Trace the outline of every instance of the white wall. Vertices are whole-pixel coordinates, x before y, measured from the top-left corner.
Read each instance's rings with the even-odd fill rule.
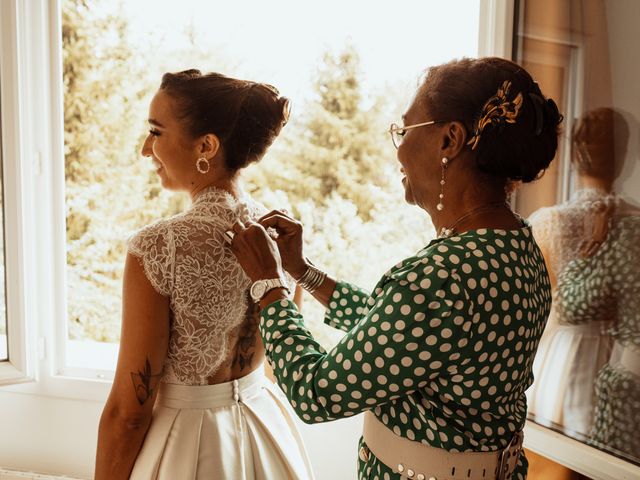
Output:
[[[98,422],[103,406],[103,402],[73,400],[10,392],[0,388],[0,467],[54,474],[62,474],[85,479],[92,478],[95,455]],[[360,416],[321,425],[300,425],[316,475],[318,480],[353,480],[356,476],[357,442],[362,429]]]
[[[618,191],[634,200],[636,204],[640,204],[640,134],[639,130],[640,114],[640,51],[637,47],[638,37],[637,33],[640,22],[640,0],[606,0],[606,9],[609,38],[609,43],[613,97],[613,107],[621,110],[629,123],[630,132],[629,141],[625,165],[616,185]]]

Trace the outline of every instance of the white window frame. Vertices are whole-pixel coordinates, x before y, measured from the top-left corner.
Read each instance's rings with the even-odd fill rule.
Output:
[[[25,150],[24,99],[20,97],[19,85],[24,76],[24,66],[20,55],[23,42],[19,35],[18,23],[22,13],[19,9],[20,5],[3,1],[0,5],[0,95],[1,115],[0,122],[2,138],[0,144],[2,149],[0,157],[3,163],[4,203],[5,267],[6,283],[7,343],[9,360],[0,363],[0,385],[32,381],[34,376],[34,362],[32,361],[33,329],[27,318],[33,314],[33,308],[24,296],[28,283],[28,271],[32,266],[27,258],[28,228],[25,212],[29,207],[29,185],[25,181],[28,164],[25,160],[28,154]]]
[[[2,52],[0,67],[3,136],[2,150],[5,169],[6,229],[7,296],[8,332],[10,361],[0,364],[0,383],[5,391],[72,399],[104,401],[110,388],[113,372],[65,370],[66,312],[66,249],[62,79],[61,20],[59,0],[3,0],[0,4],[0,45]]]
[[[114,372],[65,370],[66,314],[66,252],[63,133],[61,25],[60,0],[1,0],[0,5],[0,93],[2,97],[2,159],[4,163],[5,199],[5,228],[7,232],[7,285],[10,361],[0,365],[0,385],[12,382],[17,384],[1,387],[5,391],[79,400],[105,401]],[[528,448],[584,474],[597,478],[614,480],[639,478],[640,468],[528,421],[526,443]],[[495,55],[511,58],[514,6],[514,0],[481,0],[479,55]]]
[[[525,427],[525,447],[534,452],[586,476],[599,480],[631,480],[640,478],[640,467],[631,463],[528,420]],[[509,59],[513,59],[515,0],[481,0],[478,56],[497,56]],[[582,91],[576,91],[570,99],[574,109],[579,110],[579,104],[582,97]],[[566,197],[570,179],[565,178],[560,185],[561,197]],[[582,63],[579,53],[573,60],[579,75]],[[562,173],[567,176],[570,172],[566,169]],[[559,202],[564,198],[558,198]]]
[[[114,371],[67,367],[65,356],[67,338],[65,197],[64,168],[61,23],[60,0],[0,0],[4,36],[6,22],[19,40],[8,45],[15,58],[14,75],[6,81],[13,90],[16,101],[13,124],[19,125],[12,143],[14,149],[20,148],[18,177],[21,183],[14,193],[22,195],[22,209],[13,216],[17,219],[30,219],[21,228],[22,236],[16,241],[24,253],[14,261],[24,271],[23,280],[15,289],[20,296],[20,303],[11,302],[24,307],[21,315],[12,314],[13,321],[30,335],[21,339],[25,362],[30,361],[31,372],[23,378],[37,380],[27,384],[3,387],[12,391],[71,399],[103,401],[107,397]]]
[[[2,101],[2,160],[4,164],[7,290],[7,303],[10,361],[0,364],[0,385],[15,384],[1,387],[6,391],[70,399],[104,401],[110,388],[113,372],[65,370],[66,314],[66,275],[63,130],[61,26],[60,0],[0,0],[0,93]],[[525,445],[531,450],[579,472],[598,479],[617,480],[640,478],[640,468],[532,422],[527,422]],[[512,56],[514,0],[480,0],[479,55]]]

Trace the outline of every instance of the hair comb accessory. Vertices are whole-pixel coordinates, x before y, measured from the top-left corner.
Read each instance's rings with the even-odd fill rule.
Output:
[[[507,123],[514,124],[521,108],[523,99],[522,94],[518,93],[514,99],[510,101],[507,98],[511,85],[511,81],[505,80],[498,90],[496,94],[487,100],[483,107],[475,130],[467,145],[471,145],[471,149],[475,150],[480,140],[483,131],[488,125],[492,125],[496,127],[502,127]]]

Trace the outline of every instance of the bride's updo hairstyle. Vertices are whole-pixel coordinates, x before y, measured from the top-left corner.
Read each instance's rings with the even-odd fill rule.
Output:
[[[495,57],[476,59],[465,58],[429,68],[423,82],[418,91],[418,101],[422,102],[432,118],[427,120],[462,122],[468,132],[466,148],[474,152],[478,169],[486,174],[510,181],[530,182],[542,175],[554,157],[558,143],[559,128],[562,118],[553,99],[544,97],[538,85],[522,67],[513,62]]]
[[[184,121],[187,132],[195,138],[210,133],[215,134],[221,141],[226,166],[230,171],[235,171],[261,159],[288,120],[289,110],[289,99],[280,96],[278,90],[270,85],[231,78],[218,73],[203,74],[198,70],[193,69],[175,73],[165,73],[159,88],[169,94],[176,103],[179,117]]]
[[[573,150],[572,163],[580,174],[613,181],[620,175],[624,165],[629,137],[629,126],[625,118],[619,111],[609,107],[601,107],[587,112],[573,124],[572,137],[572,144]]]

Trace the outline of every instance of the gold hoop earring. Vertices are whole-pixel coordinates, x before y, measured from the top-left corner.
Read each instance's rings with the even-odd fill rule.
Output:
[[[206,174],[210,169],[210,164],[208,160],[204,157],[200,157],[197,161],[196,163],[196,167],[199,173],[204,174]]]
[[[441,174],[441,178],[440,183],[441,187],[441,191],[439,195],[439,201],[436,206],[438,211],[442,211],[444,208],[444,202],[443,204],[444,197],[445,175],[446,170],[449,160],[447,157],[443,157],[441,161],[441,167],[442,165]]]

